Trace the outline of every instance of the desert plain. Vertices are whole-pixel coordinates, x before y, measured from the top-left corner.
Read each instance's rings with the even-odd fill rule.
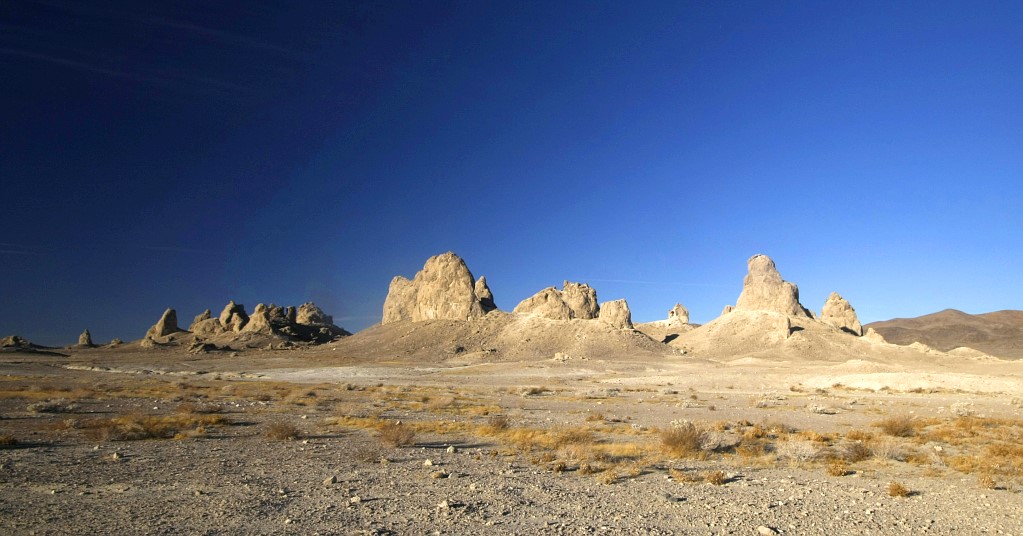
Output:
[[[595,291],[583,283],[545,289],[507,313],[497,309],[488,288],[452,253],[431,258],[414,280],[396,277],[389,290],[381,323],[350,336],[315,307],[257,307],[251,318],[233,301],[219,317],[201,313],[186,330],[166,313],[144,338],[131,342],[46,348],[8,337],[0,361],[0,531],[17,534],[1023,534],[1023,364],[1010,342],[984,352],[964,344],[951,348],[887,342],[883,328],[860,327],[852,307],[835,294],[819,315],[801,306],[795,285],[782,280],[770,258],[753,256],[737,303],[705,326],[690,325],[684,307],[673,307],[666,320],[633,325],[626,303],[597,303]]]

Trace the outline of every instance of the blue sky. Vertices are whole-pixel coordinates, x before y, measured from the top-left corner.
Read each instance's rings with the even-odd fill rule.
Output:
[[[359,330],[377,321],[391,276],[414,274],[428,257],[452,249],[489,282],[504,311],[535,292],[566,279],[589,282],[603,301],[626,297],[638,322],[663,318],[676,301],[689,307],[694,322],[708,322],[739,296],[746,258],[760,252],[774,257],[784,278],[799,284],[803,304],[818,311],[831,290],[847,297],[865,322],[955,308],[974,313],[1023,308],[1019,269],[1023,262],[1023,98],[1023,6],[1009,2],[602,2],[412,3],[76,2],[49,0],[0,4],[0,90],[5,102],[0,131],[0,166],[5,202],[0,215],[0,335],[16,333],[41,343],[68,344],[87,326],[97,340],[140,338],[166,307],[175,307],[183,324],[207,307],[218,310],[231,298],[243,304],[317,302],[346,329]]]

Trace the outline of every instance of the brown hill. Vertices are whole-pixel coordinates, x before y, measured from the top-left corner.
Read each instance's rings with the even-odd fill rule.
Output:
[[[1023,359],[1023,311],[1013,310],[1006,310],[974,315],[953,309],[947,309],[939,312],[914,318],[899,318],[867,324],[865,327],[872,328],[882,335],[888,342],[905,345],[915,342],[919,342],[942,351],[947,351],[957,347],[969,347],[998,357],[1014,359]]]

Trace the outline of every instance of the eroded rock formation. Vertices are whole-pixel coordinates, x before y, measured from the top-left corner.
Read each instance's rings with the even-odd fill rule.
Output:
[[[80,335],[78,339],[78,346],[85,347],[93,347],[94,345],[89,330],[85,329]]]
[[[399,275],[392,279],[383,309],[382,324],[405,320],[418,321],[436,319],[469,320],[480,317],[486,313],[480,298],[475,291],[476,281],[463,260],[452,252],[447,252],[430,258],[412,280]]]
[[[245,325],[250,320],[244,309],[244,305],[236,304],[232,299],[225,307],[219,316],[219,320],[224,329],[228,331],[240,332]]]
[[[527,314],[555,320],[568,320],[572,318],[573,314],[572,310],[564,300],[560,291],[554,287],[548,287],[543,289],[536,294],[522,301],[514,308],[513,313]]]
[[[600,310],[597,300],[596,291],[587,284],[564,281],[563,290],[559,290],[554,287],[548,287],[519,303],[512,312],[523,314],[529,314],[555,320],[586,319],[594,319],[598,317]]]
[[[813,318],[810,314],[799,302],[798,289],[796,285],[782,279],[773,261],[765,255],[758,254],[751,257],[748,261],[748,273],[744,279],[744,286],[735,306],[735,310],[760,311],[772,311],[792,316]]]
[[[485,313],[497,309],[492,292],[489,288],[485,276],[481,276],[475,281],[474,290]]]
[[[599,320],[616,328],[623,329],[634,329],[631,319],[631,312],[625,299],[619,299],[600,304],[599,309]]]
[[[863,328],[859,321],[855,311],[848,301],[835,292],[832,292],[828,297],[823,307],[821,314],[820,321],[833,326],[845,332],[858,336],[863,336]]]
[[[173,308],[168,308],[163,314],[158,322],[147,331],[146,337],[156,339],[154,338],[163,337],[183,330],[178,327],[176,312]]]
[[[689,324],[689,313],[687,309],[679,303],[676,303],[672,309],[668,313],[668,320],[670,324]]]

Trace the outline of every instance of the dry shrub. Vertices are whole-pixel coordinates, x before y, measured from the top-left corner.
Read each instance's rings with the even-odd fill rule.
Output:
[[[702,446],[707,438],[707,432],[692,422],[682,421],[680,422],[673,422],[671,427],[661,432],[661,444],[664,451],[673,456],[682,458],[689,457],[695,457],[703,455]]]
[[[748,460],[754,458],[759,458],[769,454],[769,445],[767,441],[755,439],[744,439],[736,449],[736,453],[741,457]]]
[[[845,461],[853,463],[869,459],[873,454],[872,450],[864,443],[857,441],[845,445],[843,449],[842,456]]]
[[[176,407],[176,412],[178,413],[209,414],[217,414],[224,413],[225,409],[219,404],[204,402],[182,402]]]
[[[18,441],[13,435],[6,433],[0,435],[0,447],[10,447],[18,445]]]
[[[456,399],[452,396],[446,396],[433,399],[429,399],[426,403],[427,408],[431,410],[439,410],[451,408],[456,405]]]
[[[893,481],[888,484],[887,491],[890,496],[895,497],[909,497],[912,493],[909,489],[902,484],[898,482]]]
[[[882,459],[887,459],[899,461],[904,461],[908,458],[904,448],[901,442],[894,438],[881,438],[873,442],[871,449],[875,457]]]
[[[895,437],[910,437],[914,435],[916,430],[916,424],[913,417],[907,415],[890,417],[874,423],[875,426],[881,429],[881,431],[887,435]]]
[[[699,475],[695,473],[689,473],[683,470],[673,468],[669,468],[668,471],[671,478],[679,483],[686,484],[695,483],[703,481],[703,478]]]
[[[860,430],[851,430],[846,434],[846,438],[852,441],[867,441],[872,440],[874,436],[872,433]]]
[[[789,459],[793,461],[802,462],[810,461],[815,459],[821,454],[821,447],[813,441],[801,440],[797,440],[782,441],[776,445],[776,452],[780,457]]]
[[[415,431],[409,427],[404,425],[399,422],[389,422],[380,426],[378,434],[378,438],[386,445],[393,447],[402,447],[414,445]]]
[[[300,432],[297,427],[290,423],[282,421],[272,421],[266,425],[264,433],[265,437],[275,440],[292,440],[297,438],[300,436]]]
[[[605,414],[601,413],[589,413],[586,417],[586,422],[602,422],[606,420]]]
[[[67,413],[75,411],[77,409],[77,405],[66,399],[59,399],[57,400],[48,400],[36,402],[28,405],[27,410],[34,413]]]
[[[494,415],[487,419],[487,423],[482,428],[482,432],[489,435],[494,435],[508,430],[511,426],[510,419],[505,415]]]
[[[989,474],[985,474],[978,477],[978,485],[983,488],[988,489],[997,489],[997,483],[995,479]]]
[[[729,481],[725,472],[718,470],[716,471],[710,471],[704,474],[703,477],[704,482],[714,485],[723,485]]]
[[[849,472],[848,467],[844,459],[833,459],[828,464],[826,470],[829,475],[837,477],[846,476]]]
[[[153,439],[165,439],[198,435],[204,432],[206,426],[224,424],[228,421],[223,417],[218,415],[179,414],[167,415],[148,415],[139,413],[100,419],[94,419],[78,423],[86,438],[95,441],[123,441]]]

